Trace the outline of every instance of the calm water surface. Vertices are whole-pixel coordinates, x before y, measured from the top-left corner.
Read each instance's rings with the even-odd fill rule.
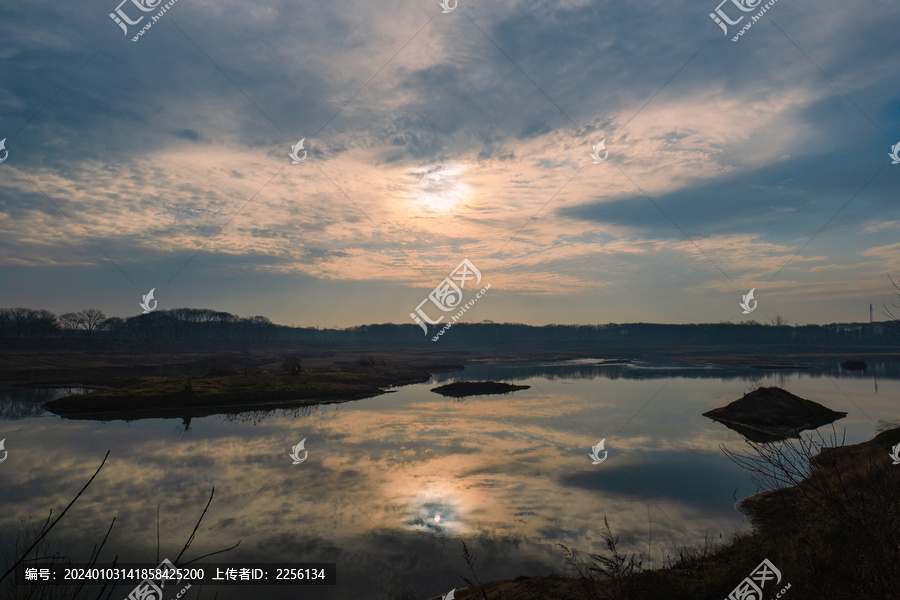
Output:
[[[0,464],[0,543],[5,551],[26,518],[45,519],[51,507],[57,515],[93,473],[108,449],[111,455],[100,475],[51,535],[75,560],[84,560],[117,516],[104,558],[130,562],[155,561],[159,508],[161,556],[176,557],[215,486],[215,498],[187,558],[191,558],[241,542],[238,548],[213,560],[232,562],[336,562],[338,586],[303,588],[303,598],[387,597],[390,591],[413,587],[421,598],[435,597],[463,584],[460,575],[470,576],[461,555],[461,539],[478,556],[477,571],[482,581],[567,571],[558,542],[585,553],[603,551],[600,529],[605,515],[627,551],[650,553],[649,565],[658,567],[682,545],[699,545],[748,527],[733,501],[757,491],[749,476],[723,456],[720,445],[739,451],[746,446],[741,436],[700,415],[762,385],[775,385],[849,415],[834,425],[853,444],[873,437],[878,420],[897,418],[900,364],[871,362],[866,373],[847,373],[833,363],[810,363],[814,369],[778,371],[642,362],[626,365],[598,365],[594,358],[567,362],[469,366],[462,372],[437,376],[429,383],[402,387],[380,397],[326,407],[198,418],[99,422],[62,419],[42,411],[40,403],[78,390],[0,390],[0,439],[6,438],[7,460]],[[454,400],[429,392],[430,388],[453,379],[495,379],[533,386],[510,395]],[[218,598],[296,598],[299,589],[219,587]],[[609,459],[593,466],[587,452],[604,437]],[[294,466],[287,453],[303,438],[309,455],[304,463]]]

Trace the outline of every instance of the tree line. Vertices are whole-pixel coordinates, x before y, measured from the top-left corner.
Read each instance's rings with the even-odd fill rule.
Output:
[[[277,328],[267,317],[257,316],[244,318],[225,312],[202,309],[180,308],[156,311],[123,319],[119,317],[107,317],[102,310],[92,308],[57,315],[46,309],[14,308],[0,308],[0,338],[46,338],[161,339],[270,339]]]
[[[230,313],[205,309],[181,308],[155,311],[126,318],[107,317],[103,311],[93,308],[57,315],[47,309],[0,308],[0,339],[26,338],[178,340],[275,340],[291,342],[308,342],[331,346],[409,347],[422,346],[435,349],[459,345],[489,349],[493,347],[514,347],[518,345],[587,347],[600,345],[621,348],[651,348],[655,346],[718,346],[776,344],[808,348],[812,346],[886,346],[900,343],[900,325],[895,321],[792,326],[779,316],[768,324],[750,321],[740,323],[680,324],[637,323],[620,324],[531,326],[517,323],[457,323],[438,344],[431,341],[439,326],[435,327],[427,334],[416,324],[382,324],[362,325],[340,329],[321,329],[313,327],[292,327],[275,324],[265,316],[240,317]]]

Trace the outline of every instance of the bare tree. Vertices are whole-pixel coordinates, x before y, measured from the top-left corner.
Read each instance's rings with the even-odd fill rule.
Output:
[[[900,322],[900,318],[891,311],[887,306],[883,304],[886,312],[885,314],[891,318],[895,321]],[[889,278],[894,288],[899,291],[894,293],[900,301],[900,285],[892,279],[889,273]],[[889,305],[896,309],[900,309],[900,304],[896,304],[892,301]]]
[[[108,335],[112,335],[112,339],[117,339],[120,334],[124,329],[126,324],[125,320],[119,317],[111,317],[104,320],[100,325],[100,330],[104,331]]]
[[[81,326],[87,333],[89,338],[91,338],[94,331],[98,329],[100,324],[106,319],[106,317],[103,311],[98,309],[89,308],[81,311],[79,313],[83,318]]]
[[[71,332],[72,337],[75,338],[75,332],[81,325],[84,318],[82,314],[78,313],[64,313],[58,317],[58,321],[61,328],[64,332]]]
[[[48,310],[44,309],[32,310],[30,322],[30,332],[32,337],[46,338],[54,336],[59,330],[57,323],[57,318],[55,314]]]
[[[9,315],[12,326],[17,338],[22,336],[22,334],[26,332],[32,318],[34,311],[28,308],[18,307],[19,308],[10,309]]]

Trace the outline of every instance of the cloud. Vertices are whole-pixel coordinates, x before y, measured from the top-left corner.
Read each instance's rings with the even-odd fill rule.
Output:
[[[135,44],[123,38],[104,5],[93,10],[8,8],[0,33],[7,42],[0,107],[11,156],[0,184],[1,266],[99,266],[104,253],[135,271],[200,252],[190,271],[232,264],[243,271],[377,285],[427,286],[467,256],[486,268],[507,291],[544,296],[618,289],[650,268],[658,282],[679,271],[706,290],[770,277],[790,260],[790,280],[803,281],[805,269],[865,256],[863,278],[893,264],[886,255],[868,254],[853,233],[885,234],[898,222],[889,170],[872,177],[885,162],[885,131],[900,124],[896,90],[891,85],[900,69],[892,51],[889,5],[881,1],[864,14],[834,1],[807,12],[783,3],[768,13],[804,52],[772,26],[755,27],[735,45],[701,11],[659,1],[644,5],[502,2],[447,15],[399,0],[380,5],[339,2],[313,7],[279,0],[267,5],[178,3]],[[598,166],[590,163],[589,149],[605,136],[611,158]],[[286,152],[304,136],[310,158],[291,166]],[[813,245],[792,257],[813,236],[830,241],[827,250]],[[837,51],[828,41],[851,34],[854,41]],[[612,302],[622,308],[632,302],[623,295]],[[797,23],[816,22],[815,35]]]

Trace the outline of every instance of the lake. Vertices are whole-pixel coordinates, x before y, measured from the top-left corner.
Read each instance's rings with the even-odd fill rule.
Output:
[[[210,559],[220,562],[336,562],[337,586],[303,588],[303,598],[332,599],[387,598],[393,592],[413,587],[420,598],[431,598],[465,586],[460,576],[472,577],[462,557],[461,539],[477,557],[476,570],[481,581],[568,572],[560,542],[583,554],[605,551],[600,533],[605,515],[625,551],[645,553],[645,566],[659,567],[682,546],[702,546],[706,538],[717,542],[749,526],[733,507],[734,501],[758,491],[750,476],[724,456],[720,446],[739,451],[747,447],[741,436],[700,414],[734,400],[759,386],[775,385],[849,415],[833,424],[849,445],[872,438],[879,420],[897,418],[900,364],[870,361],[866,372],[846,372],[835,362],[804,363],[811,368],[771,371],[643,360],[627,364],[599,364],[597,358],[552,363],[478,364],[370,399],[320,407],[195,418],[97,422],[61,419],[42,410],[39,403],[79,390],[21,389],[0,391],[0,439],[6,438],[7,461],[0,463],[0,542],[6,551],[25,519],[44,520],[51,508],[56,516],[91,476],[109,449],[107,466],[49,537],[78,562],[86,559],[115,516],[117,520],[102,557],[127,562],[155,562],[159,511],[160,558],[176,558],[215,486],[215,497],[186,559],[241,543],[236,549]],[[505,381],[533,386],[513,394],[455,400],[428,391],[454,379]],[[296,598],[297,587],[205,587],[203,597],[246,598],[249,592],[265,599]],[[603,438],[608,459],[595,466],[587,454]],[[308,458],[295,466],[288,453],[303,439]]]

